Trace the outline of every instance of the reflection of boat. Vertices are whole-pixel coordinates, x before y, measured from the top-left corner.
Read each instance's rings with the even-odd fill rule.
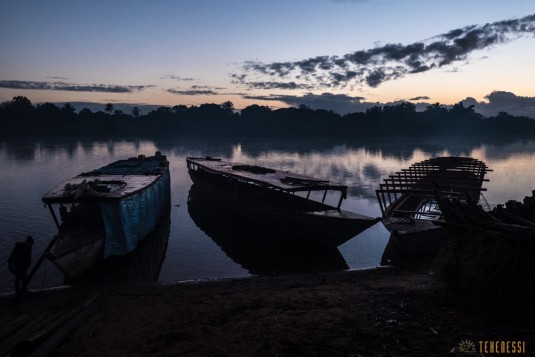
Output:
[[[247,219],[246,215],[238,215],[226,209],[226,202],[220,200],[212,195],[207,195],[197,184],[193,184],[189,192],[188,201],[188,210],[191,217],[197,226],[213,239],[230,258],[253,274],[258,275],[274,275],[341,270],[348,269],[347,264],[337,248],[314,244],[309,241],[301,241],[264,226],[259,226]]]
[[[458,157],[438,157],[413,164],[408,168],[389,176],[380,186],[376,192],[382,213],[384,226],[392,233],[391,238],[385,249],[381,263],[385,264],[398,262],[405,263],[414,263],[419,260],[425,260],[436,253],[439,247],[447,241],[447,231],[433,223],[444,220],[436,200],[437,195],[448,197],[454,197],[461,201],[479,202],[481,191],[487,190],[482,185],[486,172],[490,171],[484,162],[472,158]]]
[[[117,161],[101,168],[80,175],[62,183],[45,195],[42,199],[49,208],[59,230],[55,243],[46,255],[64,274],[67,281],[75,279],[87,271],[103,258],[132,252],[145,237],[154,230],[158,222],[170,204],[170,176],[166,157],[157,152],[155,156],[147,157],[141,155],[137,158]],[[60,224],[55,211],[57,205],[61,219]]]
[[[327,181],[262,167],[232,163],[206,157],[208,158],[187,158],[189,173],[193,181],[208,195],[225,202],[226,208],[240,215],[244,215],[257,224],[277,230],[284,234],[335,247],[345,242],[376,223],[376,219],[339,209],[347,194],[347,186],[331,184]],[[325,199],[328,191],[339,192],[340,196],[336,207],[326,204]],[[320,203],[309,198],[310,194],[319,192],[324,195]]]
[[[86,283],[91,282],[111,284],[144,284],[153,283],[157,281],[165,258],[168,242],[170,230],[170,214],[171,210],[168,206],[163,214],[154,231],[149,234],[146,238],[140,241],[136,249],[125,255],[115,256],[111,256],[106,259],[82,279],[81,283]]]

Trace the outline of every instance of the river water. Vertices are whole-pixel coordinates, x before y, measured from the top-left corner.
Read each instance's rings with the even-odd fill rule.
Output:
[[[164,230],[159,257],[154,257],[152,277],[159,281],[177,281],[305,272],[310,271],[370,267],[378,265],[389,235],[380,222],[333,251],[324,251],[293,244],[272,245],[256,232],[245,232],[236,227],[241,224],[226,216],[222,224],[219,215],[200,204],[195,211],[188,209],[188,197],[192,184],[187,171],[185,157],[190,156],[211,156],[233,161],[270,167],[327,179],[349,186],[348,197],[341,208],[375,217],[380,216],[380,209],[376,199],[375,190],[383,178],[416,162],[437,156],[469,156],[482,160],[493,170],[487,177],[485,197],[491,206],[511,199],[520,200],[535,188],[535,141],[508,140],[497,143],[488,143],[465,139],[427,139],[416,142],[409,140],[369,140],[365,142],[336,142],[325,140],[258,140],[214,139],[200,139],[125,141],[87,141],[61,140],[0,142],[0,269],[0,291],[11,290],[12,277],[8,271],[6,260],[15,242],[31,234],[34,238],[33,263],[37,260],[56,231],[48,209],[43,206],[40,198],[61,181],[114,161],[142,154],[151,155],[158,150],[169,157],[171,176],[171,205],[169,230]],[[63,285],[62,274],[49,262],[42,265],[30,285],[31,289]],[[152,264],[140,259],[136,270],[142,270]]]

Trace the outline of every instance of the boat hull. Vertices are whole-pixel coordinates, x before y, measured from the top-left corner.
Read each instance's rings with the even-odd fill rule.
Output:
[[[224,202],[224,207],[251,223],[277,230],[282,234],[324,245],[336,247],[342,244],[376,223],[376,219],[346,211],[338,210],[333,207],[308,200],[301,197],[277,191],[259,187],[207,173],[201,170],[189,170],[193,182],[204,192],[220,202]]]
[[[389,240],[383,252],[380,265],[416,266],[425,265],[431,262],[432,260],[441,249],[445,248],[450,238],[449,232],[445,229],[436,225],[431,220],[419,220],[409,221],[401,219],[392,218],[388,218],[383,220],[384,227],[391,233]]]
[[[103,259],[103,253],[105,238],[104,234],[97,234],[92,238],[66,251],[58,251],[58,245],[54,246],[47,256],[47,257],[64,275],[65,281],[68,282],[74,281],[84,274],[97,264]]]

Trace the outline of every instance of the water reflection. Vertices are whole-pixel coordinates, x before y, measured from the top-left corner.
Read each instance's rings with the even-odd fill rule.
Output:
[[[409,138],[356,140],[317,140],[229,139],[210,137],[183,137],[177,139],[163,138],[148,140],[65,139],[3,141],[0,145],[0,164],[3,170],[0,179],[0,261],[5,261],[14,243],[30,234],[36,239],[33,260],[36,261],[46,245],[57,230],[40,200],[42,196],[61,181],[116,160],[143,154],[151,154],[158,150],[167,155],[170,162],[173,217],[169,242],[168,257],[163,264],[160,279],[169,280],[195,279],[250,275],[226,256],[216,244],[203,233],[189,217],[187,199],[191,184],[184,157],[210,155],[227,160],[282,169],[339,182],[348,185],[348,199],[344,201],[342,208],[374,217],[379,216],[380,212],[375,193],[381,179],[414,163],[436,156],[470,156],[484,161],[494,171],[489,174],[485,196],[491,205],[514,199],[520,201],[535,188],[535,141],[513,139],[486,141],[466,138],[414,139]],[[371,266],[378,263],[378,258],[370,259],[371,251],[381,251],[387,241],[378,236],[387,232],[377,225],[339,248],[350,268]],[[30,288],[61,285],[63,277],[52,269],[37,274]],[[0,271],[0,290],[10,289],[13,280],[6,268]]]
[[[77,282],[79,284],[88,284],[88,283],[109,285],[120,284],[147,284],[157,282],[165,258],[168,244],[171,223],[170,214],[171,210],[169,206],[157,225],[155,230],[142,240],[136,249],[127,255],[119,256],[112,256],[105,259],[95,270],[88,274]]]
[[[197,226],[203,231],[234,261],[255,275],[274,275],[303,273],[349,269],[337,248],[314,245],[309,242],[300,241],[290,236],[286,236],[272,230],[249,223],[246,215],[238,216],[228,211],[225,207],[225,203],[207,195],[194,184],[189,190],[188,209],[190,216]]]

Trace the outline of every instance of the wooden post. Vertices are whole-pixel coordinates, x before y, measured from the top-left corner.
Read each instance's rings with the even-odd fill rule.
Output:
[[[54,221],[58,229],[60,229],[60,225],[55,213],[53,209],[51,204],[47,204],[48,206]]]

